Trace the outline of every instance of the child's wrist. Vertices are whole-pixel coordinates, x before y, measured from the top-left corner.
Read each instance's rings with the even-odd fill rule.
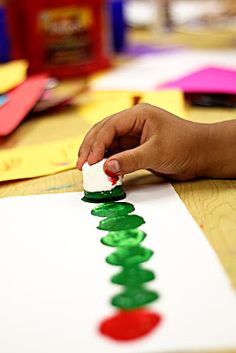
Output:
[[[202,135],[200,151],[200,160],[199,177],[203,177],[216,178],[223,176],[224,173],[222,169],[223,167],[223,158],[224,142],[222,138],[221,131],[218,124],[202,124]]]
[[[212,158],[212,152],[214,149],[214,142],[212,136],[213,135],[212,126],[214,124],[199,124],[198,126],[197,137],[197,147],[198,145],[197,152],[197,167],[196,176],[199,177],[210,177],[211,172],[212,174],[212,169],[215,169],[214,164],[215,164]]]

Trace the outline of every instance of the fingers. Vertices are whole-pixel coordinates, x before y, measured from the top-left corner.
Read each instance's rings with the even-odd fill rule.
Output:
[[[137,142],[137,136],[139,136],[142,130],[143,122],[144,119],[142,114],[138,114],[139,110],[135,107],[116,114],[111,117],[105,119],[99,123],[94,126],[86,136],[81,146],[79,153],[79,159],[77,165],[77,167],[81,170],[86,160],[90,165],[99,162],[104,156],[105,152],[112,144],[116,137],[131,135],[135,136]]]
[[[105,158],[108,158],[115,154],[119,154],[118,153],[129,149],[134,148],[140,145],[140,137],[132,136],[122,136],[124,137],[119,137],[115,139],[105,153]]]
[[[142,145],[132,149],[114,155],[108,159],[104,165],[104,170],[116,174],[121,175],[130,173],[140,169],[147,169],[152,167],[153,152],[152,141],[150,140]]]
[[[76,167],[80,170],[82,171],[83,164],[86,162],[89,154],[89,149],[90,151],[89,145],[88,143],[84,143],[83,146],[82,145],[79,151],[79,154],[77,163]]]
[[[100,122],[94,125],[92,129],[87,133],[81,146],[79,150],[78,156],[77,167],[79,170],[83,170],[82,169],[83,164],[87,161],[89,153],[90,153],[90,147],[94,140],[97,133],[107,119],[108,118],[104,119]]]

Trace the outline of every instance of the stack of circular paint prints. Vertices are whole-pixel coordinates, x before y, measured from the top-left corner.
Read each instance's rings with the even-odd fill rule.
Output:
[[[102,321],[98,327],[101,333],[115,340],[123,341],[137,339],[146,335],[151,332],[157,327],[161,320],[160,315],[151,311],[146,309],[146,306],[159,298],[158,293],[147,288],[147,283],[154,280],[155,276],[153,272],[147,269],[143,268],[142,264],[150,259],[153,254],[153,251],[140,245],[144,241],[146,234],[138,228],[145,223],[143,218],[133,213],[135,209],[132,204],[125,202],[116,202],[126,197],[122,187],[122,177],[114,175],[108,175],[104,172],[103,167],[105,160],[91,166],[86,163],[83,168],[84,201],[89,202],[101,203],[91,211],[92,215],[105,218],[99,222],[98,229],[109,232],[100,240],[104,245],[116,248],[116,251],[106,258],[106,262],[111,265],[120,267],[120,271],[111,278],[111,283],[121,286],[122,290],[116,295],[111,298],[111,303],[118,311],[112,316]]]

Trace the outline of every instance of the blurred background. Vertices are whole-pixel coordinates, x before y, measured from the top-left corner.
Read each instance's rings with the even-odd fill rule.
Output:
[[[45,70],[54,76],[63,78],[87,75],[110,66],[118,56],[139,54],[138,50],[145,50],[145,48],[132,48],[136,44],[150,44],[158,46],[185,46],[203,48],[236,47],[236,2],[232,0],[79,0],[0,0],[0,62],[23,58],[29,61],[29,73],[37,73]]]

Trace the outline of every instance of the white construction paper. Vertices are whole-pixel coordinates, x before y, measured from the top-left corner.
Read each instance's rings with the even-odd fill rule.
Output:
[[[98,90],[149,90],[157,89],[157,86],[169,81],[173,81],[204,67],[215,66],[232,69],[236,69],[236,49],[230,49],[228,50],[182,50],[158,54],[154,54],[146,55],[108,73],[97,78],[92,84],[93,89]]]
[[[109,283],[110,275],[118,272],[119,268],[105,263],[105,257],[115,250],[100,243],[100,238],[107,233],[96,228],[101,218],[90,215],[90,210],[95,206],[81,201],[82,193],[74,193],[6,198],[0,201],[1,230],[0,237],[0,352],[7,353],[155,353],[162,352],[236,348],[236,297],[228,279],[216,255],[170,184],[164,184],[127,189],[127,201],[135,205],[135,214],[143,216],[146,222],[141,228],[148,234],[142,245],[155,251],[154,256],[143,266],[156,272],[157,279],[149,284],[150,288],[158,290],[162,297],[149,308],[163,316],[163,322],[152,334],[131,343],[119,343],[100,335],[97,329],[99,323],[116,311],[109,304],[110,297],[120,291],[120,287]]]

